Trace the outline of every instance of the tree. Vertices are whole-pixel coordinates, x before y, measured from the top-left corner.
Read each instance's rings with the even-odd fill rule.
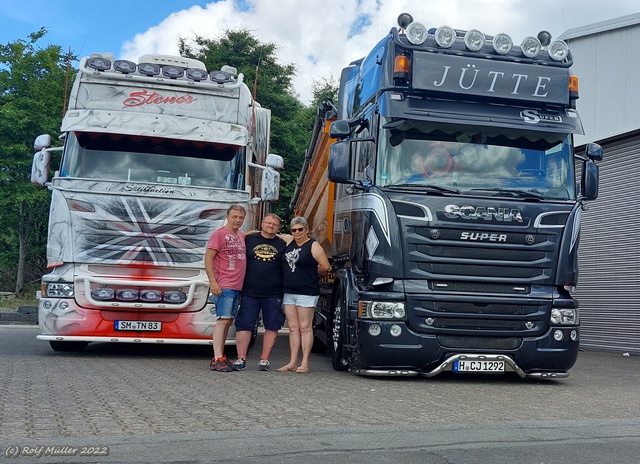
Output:
[[[179,40],[180,55],[201,60],[210,70],[219,69],[224,65],[232,66],[245,75],[245,81],[249,87],[254,89],[255,100],[272,112],[270,150],[284,157],[286,169],[281,174],[281,198],[275,205],[275,212],[283,217],[287,215],[289,202],[294,192],[298,174],[301,168],[312,125],[298,123],[306,121],[305,113],[308,109],[300,103],[293,89],[292,81],[296,71],[294,64],[279,64],[276,54],[278,45],[272,43],[262,43],[247,30],[226,30],[221,37],[214,39],[197,36],[189,43],[184,39]]]
[[[4,224],[0,238],[0,287],[8,290],[10,283],[15,282],[14,290],[17,295],[23,292],[25,281],[38,280],[44,271],[49,197],[47,190],[35,188],[30,182],[31,163],[33,156],[33,142],[37,135],[44,133],[54,134],[59,131],[62,113],[68,57],[59,46],[50,45],[45,48],[37,47],[37,43],[46,33],[46,28],[41,29],[29,35],[27,40],[20,39],[0,46],[0,185],[2,193],[0,197],[0,223]]]

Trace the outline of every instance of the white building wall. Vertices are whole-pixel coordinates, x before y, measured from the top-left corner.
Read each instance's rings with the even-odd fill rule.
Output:
[[[576,136],[576,144],[581,145],[588,142],[601,140],[640,128],[640,63],[638,47],[640,40],[640,13],[570,30],[558,37],[568,43],[573,54],[574,64],[571,69],[573,75],[578,76],[580,97],[577,106],[585,131],[585,136]]]

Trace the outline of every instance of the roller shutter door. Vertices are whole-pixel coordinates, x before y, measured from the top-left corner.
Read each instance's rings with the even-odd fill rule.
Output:
[[[581,332],[581,348],[592,350],[640,353],[640,135],[634,132],[633,136],[603,145],[604,159],[600,164],[600,184],[599,197],[596,201],[588,203],[589,209],[583,212],[579,255],[580,269],[577,297],[580,302]]]

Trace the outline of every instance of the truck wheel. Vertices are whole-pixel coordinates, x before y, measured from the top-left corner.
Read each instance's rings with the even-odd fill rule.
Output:
[[[346,358],[347,351],[345,347],[346,337],[346,326],[347,322],[346,315],[346,303],[342,295],[342,290],[338,294],[338,298],[332,312],[331,337],[329,341],[333,370],[340,371],[344,371],[348,369],[348,362]]]
[[[63,352],[72,352],[83,351],[88,346],[88,342],[76,342],[54,341],[50,341],[50,346],[54,351]]]

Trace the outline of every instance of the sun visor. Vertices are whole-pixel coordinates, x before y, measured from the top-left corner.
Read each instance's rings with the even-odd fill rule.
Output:
[[[465,101],[439,100],[412,98],[400,100],[389,98],[389,93],[385,93],[380,109],[381,114],[393,120],[412,119],[440,123],[471,126],[483,126],[497,128],[521,129],[529,131],[563,133],[584,134],[582,124],[577,111],[569,108],[562,109],[519,106]]]

